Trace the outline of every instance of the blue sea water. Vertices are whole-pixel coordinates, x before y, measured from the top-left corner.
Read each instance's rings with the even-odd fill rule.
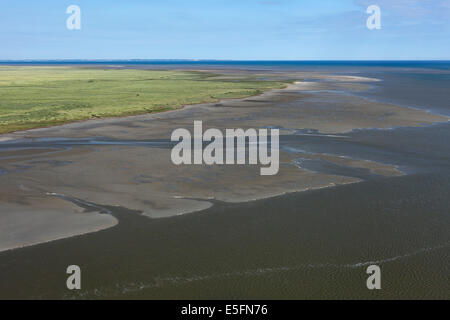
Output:
[[[351,67],[358,67],[356,68],[366,67],[370,68],[375,67],[404,68],[422,68],[444,70],[450,70],[450,61],[440,61],[436,60],[430,61],[340,61],[299,61],[253,60],[161,60],[135,60],[132,59],[128,60],[0,60],[0,65],[64,65],[68,64],[83,65],[168,65],[179,65],[228,67],[233,66],[267,68],[289,68],[298,69],[322,67],[332,68]]]

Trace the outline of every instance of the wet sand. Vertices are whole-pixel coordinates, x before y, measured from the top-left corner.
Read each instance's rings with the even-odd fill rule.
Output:
[[[449,234],[450,222],[446,209],[450,206],[448,189],[440,187],[450,182],[449,177],[416,175],[398,177],[282,196],[276,198],[238,204],[215,202],[213,207],[203,212],[165,219],[149,219],[138,212],[123,208],[107,207],[120,222],[117,226],[103,231],[0,254],[0,272],[9,276],[2,279],[0,298],[69,299],[315,299],[448,299],[450,284],[447,279],[450,238]],[[69,293],[64,287],[66,266],[76,262],[83,269],[83,290]],[[366,267],[372,263],[380,264],[383,272],[383,291],[371,292],[365,287]]]
[[[345,134],[356,128],[383,128],[401,126],[419,126],[449,119],[428,112],[375,102],[333,91],[337,87],[360,89],[361,81],[371,82],[369,78],[324,76],[321,82],[296,82],[285,89],[268,92],[256,97],[190,106],[183,109],[164,113],[116,119],[96,120],[5,135],[3,139],[15,139],[0,146],[0,167],[6,172],[0,181],[2,211],[22,211],[29,214],[9,214],[0,216],[8,222],[2,234],[8,239],[13,237],[14,241],[0,247],[6,249],[56,238],[94,231],[114,225],[113,220],[91,214],[89,218],[75,214],[61,205],[61,200],[52,201],[48,193],[58,193],[101,204],[121,206],[140,211],[152,218],[168,217],[206,209],[211,206],[210,202],[189,199],[215,199],[230,202],[250,201],[292,192],[301,191],[357,182],[359,177],[319,173],[301,166],[294,154],[281,151],[279,175],[272,177],[263,177],[258,174],[259,166],[174,166],[170,160],[170,148],[157,148],[159,141],[167,141],[172,131],[177,128],[192,128],[194,120],[202,119],[205,128],[212,127],[221,129],[232,128],[258,128],[271,127],[280,128],[285,135],[293,134],[296,130],[305,128],[318,134]],[[320,154],[311,154],[307,158],[326,160],[346,166],[367,169],[379,174],[388,176],[400,174],[394,166],[347,158],[333,159]],[[103,143],[94,141],[87,145],[68,141],[65,145],[57,140],[63,138],[87,138],[102,137],[109,139]],[[20,237],[8,235],[17,233],[16,226],[21,226],[29,236],[20,241]],[[35,202],[52,202],[53,207],[36,210]],[[47,220],[52,222],[51,230],[42,233],[42,226]],[[156,144],[149,152],[148,147],[138,144],[154,140]],[[21,146],[14,141],[30,141],[27,146]],[[60,228],[54,217],[59,209]],[[33,220],[28,218],[33,211]]]
[[[382,130],[381,136],[371,142],[378,132],[363,138],[357,129],[407,127],[414,131],[449,119],[431,112],[372,101],[353,94],[369,89],[372,80],[361,77],[330,76],[314,73],[276,73],[263,76],[301,80],[283,90],[275,90],[256,97],[191,106],[170,112],[117,119],[95,120],[4,135],[0,144],[0,220],[1,227],[0,251],[63,238],[69,238],[0,254],[0,269],[11,276],[2,280],[1,297],[70,298],[66,291],[56,287],[64,274],[56,275],[69,260],[82,264],[91,271],[85,290],[77,298],[135,297],[140,298],[236,298],[368,297],[363,288],[347,291],[345,286],[324,294],[325,279],[355,285],[364,272],[350,281],[349,274],[355,275],[348,265],[363,266],[368,262],[390,260],[401,268],[395,257],[412,254],[411,259],[423,253],[432,254],[446,248],[448,224],[440,209],[449,207],[444,195],[448,190],[420,189],[431,197],[433,190],[438,194],[432,212],[414,202],[414,192],[406,187],[421,177],[417,158],[406,152],[394,152],[400,147],[385,148],[377,145],[377,140],[389,145],[389,130]],[[174,166],[170,160],[170,133],[177,128],[192,129],[194,120],[202,120],[205,128],[280,128],[280,173],[272,178],[259,176],[259,166]],[[382,239],[393,237],[400,221],[379,214],[394,211],[399,195],[415,203],[411,208],[418,220],[409,220],[404,227],[405,235],[413,229],[430,228],[421,237],[396,245],[384,243]],[[27,269],[23,259],[36,261],[33,277],[48,280],[43,290],[24,274]],[[425,161],[436,164],[436,168],[446,167],[446,161],[432,155]],[[251,281],[251,291],[240,291],[239,281]],[[48,267],[40,257],[59,254]],[[403,191],[386,193],[389,187],[400,184]],[[379,297],[404,297],[394,290]],[[423,276],[426,265],[420,265],[412,271]],[[304,283],[307,275],[312,275],[318,285]],[[434,176],[433,180],[444,184],[448,176]],[[27,279],[31,282],[26,293],[16,290],[26,284]],[[404,166],[414,170],[413,175],[404,177]],[[383,192],[384,205],[377,205],[379,191]],[[278,277],[285,273],[294,273],[289,281]],[[371,243],[384,250],[371,252]],[[301,287],[290,282],[297,278],[303,282]],[[360,236],[368,233],[372,235],[360,243]],[[436,233],[431,239],[426,235],[431,230]],[[227,76],[237,76],[241,71],[234,71]],[[259,283],[259,275],[269,277]],[[446,297],[440,290],[435,296]],[[356,191],[361,197],[349,196]],[[386,230],[377,235],[374,230]],[[319,268],[304,267],[311,264]]]

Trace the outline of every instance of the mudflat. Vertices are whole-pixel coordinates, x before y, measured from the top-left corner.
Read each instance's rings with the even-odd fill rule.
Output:
[[[448,236],[448,152],[442,148],[448,135],[448,117],[425,110],[367,99],[363,94],[382,82],[374,77],[287,70],[264,71],[229,68],[225,70],[193,70],[211,74],[214,79],[234,83],[243,79],[283,84],[283,89],[269,89],[260,94],[188,105],[178,109],[148,114],[96,119],[5,134],[0,139],[0,272],[9,276],[2,280],[0,297],[44,298],[370,298],[364,285],[365,267],[373,261],[391,270],[384,277],[392,286],[378,295],[384,298],[423,297],[422,283],[416,277],[426,280],[430,297],[449,297],[443,279],[448,267],[445,260],[450,240]],[[213,128],[276,128],[280,130],[280,170],[277,176],[260,176],[259,166],[175,166],[171,160],[171,133],[179,127],[191,130],[195,120],[202,120],[204,129]],[[87,268],[84,291],[71,295],[62,288],[65,267],[74,261]],[[36,279],[48,278],[45,289]],[[35,267],[31,273],[26,261],[33,261]]]
[[[378,80],[362,77],[321,75],[313,73],[284,74],[264,75],[272,84],[294,78],[308,78],[316,81],[294,81],[284,89],[270,90],[259,95],[241,99],[226,99],[216,102],[191,105],[174,111],[120,118],[100,119],[3,135],[0,163],[3,173],[0,180],[1,211],[7,213],[1,215],[2,235],[0,248],[4,250],[94,231],[115,225],[114,218],[96,213],[80,214],[80,210],[55,195],[61,195],[99,204],[130,208],[152,218],[169,217],[205,209],[211,206],[210,199],[232,202],[244,202],[289,193],[358,182],[358,177],[316,172],[302,167],[298,154],[282,142],[290,136],[301,136],[300,130],[307,130],[307,135],[335,135],[337,139],[346,139],[346,134],[357,128],[389,128],[401,126],[419,126],[448,121],[447,117],[416,109],[375,102],[352,95],[344,95],[336,90],[361,91],[368,88],[368,83]],[[191,128],[195,120],[202,120],[205,128],[280,128],[282,136],[279,174],[273,177],[259,176],[258,167],[248,165],[236,166],[175,166],[170,159],[170,148],[157,143],[169,142],[171,132],[177,128]],[[301,160],[323,160],[337,165],[366,170],[382,176],[397,176],[403,174],[394,165],[317,153],[304,153]],[[45,70],[50,74],[54,68],[57,76],[87,78],[83,70],[53,67]],[[249,79],[249,74],[235,71],[221,76],[217,72],[209,74],[219,79]],[[185,75],[182,71],[171,71],[171,75]],[[254,73],[253,78],[264,76]]]

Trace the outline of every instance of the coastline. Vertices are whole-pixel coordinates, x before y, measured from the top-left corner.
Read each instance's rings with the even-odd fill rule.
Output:
[[[26,66],[12,67],[9,71],[7,66],[0,65],[0,74],[3,83],[1,89],[7,89],[0,106],[2,127],[1,133],[5,134],[52,127],[98,119],[104,120],[151,114],[180,109],[190,104],[215,103],[222,99],[237,99],[255,96],[271,89],[282,89],[289,85],[289,81],[267,81],[244,77],[232,78],[220,78],[221,75],[206,71],[180,70],[152,70],[137,68],[129,68],[109,69],[102,66],[87,69],[79,66],[49,66],[43,65],[34,69]],[[14,83],[22,83],[18,88]],[[33,110],[28,110],[31,104]],[[40,92],[36,94],[36,87]],[[97,99],[100,94],[103,98]],[[21,99],[16,98],[22,95]]]
[[[299,168],[291,163],[297,156],[282,154],[281,163],[284,169],[280,176],[270,181],[252,177],[255,173],[252,168],[241,168],[235,170],[214,167],[213,172],[217,176],[212,182],[208,172],[199,167],[194,170],[196,176],[209,181],[205,188],[202,182],[191,181],[184,189],[169,190],[167,186],[177,181],[187,182],[194,173],[190,170],[175,170],[173,175],[166,179],[161,176],[141,179],[145,184],[152,180],[152,190],[157,193],[148,200],[136,202],[136,197],[146,199],[151,192],[145,188],[131,185],[124,181],[114,188],[114,182],[107,179],[102,184],[113,187],[92,189],[92,186],[99,184],[98,180],[88,181],[72,174],[93,166],[92,176],[98,175],[102,170],[97,163],[106,163],[104,159],[118,158],[117,147],[102,147],[102,154],[89,152],[77,154],[78,150],[72,150],[69,158],[78,165],[68,164],[64,169],[50,168],[46,172],[71,176],[63,180],[73,181],[77,179],[76,188],[64,186],[59,182],[49,182],[48,192],[59,192],[88,201],[108,205],[118,205],[143,212],[151,218],[163,218],[205,210],[212,205],[207,200],[197,201],[206,193],[218,200],[233,203],[239,203],[271,198],[290,193],[295,193],[360,182],[360,179],[318,173],[305,169]],[[255,96],[236,99],[222,99],[213,103],[203,103],[185,106],[176,110],[117,118],[96,119],[45,128],[40,128],[0,135],[2,142],[26,138],[32,140],[36,138],[109,136],[115,139],[133,137],[140,139],[144,137],[162,138],[175,127],[165,124],[157,126],[152,122],[160,120],[179,125],[180,116],[187,125],[193,117],[207,118],[209,125],[234,126],[229,120],[224,122],[220,117],[224,114],[228,117],[230,112],[216,111],[228,107],[235,115],[246,119],[248,110],[255,113],[257,119],[262,105],[267,108],[273,108],[286,100],[288,104],[293,99],[307,100],[311,95],[305,97],[302,92],[303,82],[297,81],[281,89],[270,90]],[[158,150],[153,158],[152,163],[166,173],[169,168],[167,162],[167,150]],[[136,122],[151,124],[152,131],[134,129],[130,132],[122,132],[115,129],[116,126],[134,128]],[[139,159],[140,150],[121,146],[130,152],[120,161],[124,164],[131,159]],[[133,160],[136,166],[145,172],[149,168],[145,162]],[[358,128],[343,131],[338,125],[331,133],[347,133]],[[437,119],[432,113],[416,110],[421,117],[428,113],[429,119]],[[231,191],[235,181],[240,181],[239,192]],[[35,179],[40,180],[48,174],[35,172]],[[353,162],[361,162],[365,160],[344,159],[344,165]],[[361,81],[361,78],[345,77],[346,81]],[[40,192],[30,191],[34,197],[44,197]],[[383,165],[388,175],[390,165]],[[89,131],[104,133],[99,135],[92,135]],[[321,98],[320,92],[312,96]],[[253,127],[261,127],[263,123],[258,123]],[[105,171],[101,176],[109,176]],[[334,85],[333,80],[325,78]],[[249,180],[242,178],[249,175]],[[326,119],[327,113],[321,115]],[[121,173],[115,172],[120,178]],[[252,126],[246,121],[246,126]],[[12,180],[16,185],[18,180]],[[214,191],[211,187],[219,188]],[[112,227],[111,225],[99,230]],[[31,186],[30,190],[37,189]],[[61,160],[65,157],[63,152]],[[134,196],[130,198],[127,193]],[[281,126],[287,128],[293,126]]]
[[[46,129],[50,129],[61,128],[86,124],[92,124],[108,122],[114,123],[115,122],[138,120],[142,117],[146,118],[153,115],[174,113],[184,109],[193,108],[207,104],[215,104],[227,102],[238,102],[250,98],[263,96],[272,92],[280,90],[292,90],[297,83],[288,83],[284,88],[278,89],[268,89],[268,90],[255,95],[251,95],[241,98],[229,98],[219,99],[213,102],[201,102],[193,104],[187,104],[175,109],[141,113],[133,115],[104,117],[100,118],[72,121],[65,123],[22,130],[3,133],[0,133],[0,143],[13,140],[20,139],[30,133],[46,131]]]

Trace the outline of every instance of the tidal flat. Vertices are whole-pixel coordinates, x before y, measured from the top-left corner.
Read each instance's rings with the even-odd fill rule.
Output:
[[[448,298],[447,264],[449,239],[448,200],[449,152],[441,149],[449,134],[448,117],[432,111],[368,99],[362,95],[384,80],[372,77],[299,70],[248,70],[228,68],[224,70],[198,70],[230,83],[239,83],[240,79],[260,79],[288,87],[268,90],[256,96],[194,104],[173,111],[117,118],[99,119],[5,134],[0,145],[0,250],[0,271],[3,276],[0,297],[49,298],[368,298],[429,297]],[[170,160],[170,133],[177,128],[191,128],[195,120],[202,120],[205,128],[280,128],[280,173],[273,177],[259,176],[259,166],[174,166]],[[386,267],[387,290],[374,294],[365,289],[365,266],[373,261]],[[86,285],[81,292],[71,293],[63,289],[65,264],[69,262],[81,265]],[[193,72],[185,69],[170,72]]]

